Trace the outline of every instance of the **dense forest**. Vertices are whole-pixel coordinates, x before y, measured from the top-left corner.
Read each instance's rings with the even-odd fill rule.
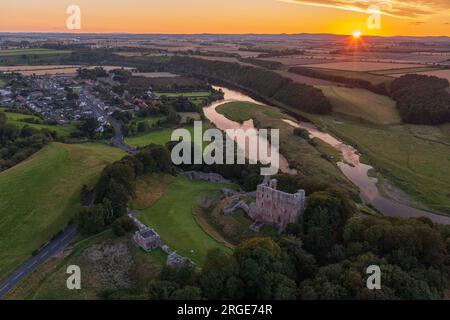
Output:
[[[9,168],[17,164],[26,159],[57,137],[56,133],[49,130],[39,130],[26,125],[22,128],[18,128],[16,125],[8,123],[6,113],[0,112],[0,172]]]
[[[310,77],[315,78],[331,81],[348,85],[353,87],[365,89],[373,92],[378,94],[387,95],[388,93],[387,89],[385,84],[374,85],[369,81],[361,79],[357,79],[341,76],[329,74],[324,73],[310,68],[300,67],[294,67],[289,69],[289,73],[290,72]]]
[[[430,124],[435,125],[450,122],[450,92],[447,91],[450,85],[448,80],[432,76],[418,75],[409,74],[394,80],[391,86],[391,95],[393,99],[397,101],[397,107],[400,113],[402,120],[407,123],[420,124]]]

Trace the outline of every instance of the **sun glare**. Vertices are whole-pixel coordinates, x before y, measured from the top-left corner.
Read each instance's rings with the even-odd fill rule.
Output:
[[[361,37],[362,36],[362,32],[360,31],[354,31],[353,34],[353,38],[356,38],[357,39]]]

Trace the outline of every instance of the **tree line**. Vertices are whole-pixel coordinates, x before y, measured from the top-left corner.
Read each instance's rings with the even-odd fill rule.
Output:
[[[112,225],[116,229],[123,228],[129,230],[130,228],[126,218],[127,208],[129,201],[131,201],[135,193],[135,187],[136,181],[139,177],[150,173],[159,172],[174,173],[172,164],[168,150],[164,146],[150,145],[134,156],[127,156],[120,160],[105,167],[97,184],[91,191],[85,186],[82,193],[83,203],[91,206],[87,206],[77,213],[74,219],[79,232],[84,235],[91,235],[99,232]]]
[[[331,81],[348,85],[353,87],[365,89],[375,93],[384,95],[388,95],[388,91],[385,83],[381,83],[377,85],[373,84],[369,81],[361,79],[350,78],[342,76],[337,75],[327,74],[323,72],[309,68],[303,67],[293,67],[289,69],[289,73],[290,72],[302,75],[309,77],[321,79]]]
[[[261,96],[266,97],[295,110],[318,114],[326,114],[331,112],[332,106],[320,90],[312,86],[297,83],[272,71],[260,68],[241,65],[237,63],[233,63],[218,61],[211,61],[202,59],[174,56],[166,66],[176,72],[180,72],[198,77],[205,77],[209,79],[221,81],[233,84],[248,89]]]
[[[397,103],[397,108],[403,121],[407,123],[418,124],[428,124],[435,125],[450,122],[450,93],[447,89],[450,85],[448,80],[432,76],[409,74],[396,79],[391,86],[391,96]]]
[[[16,125],[7,122],[8,121],[5,113],[0,112],[0,172],[14,166],[26,159],[52,141],[58,137],[56,132],[45,129],[39,130],[26,125],[19,129]]]

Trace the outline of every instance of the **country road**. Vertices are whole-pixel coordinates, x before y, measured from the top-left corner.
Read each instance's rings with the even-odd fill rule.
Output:
[[[46,262],[49,258],[63,251],[76,236],[76,231],[75,226],[71,225],[60,235],[58,237],[51,241],[44,247],[34,256],[30,258],[21,266],[15,271],[11,274],[5,279],[0,282],[0,299],[4,299],[4,296],[22,280],[35,270],[42,264]]]
[[[134,155],[138,153],[139,151],[135,148],[132,147],[125,143],[122,130],[122,124],[111,116],[107,116],[107,118],[114,130],[114,136],[111,141],[114,146],[126,152]]]

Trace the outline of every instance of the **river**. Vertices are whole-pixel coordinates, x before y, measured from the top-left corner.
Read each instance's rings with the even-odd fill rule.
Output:
[[[450,217],[443,216],[415,208],[399,202],[383,195],[377,187],[378,179],[369,176],[369,171],[374,168],[360,162],[360,156],[357,150],[351,146],[346,144],[327,133],[321,131],[311,123],[301,122],[296,122],[285,119],[284,122],[293,127],[306,129],[312,137],[322,140],[341,152],[343,157],[343,161],[337,164],[340,169],[347,178],[360,189],[360,196],[363,201],[371,204],[383,214],[387,216],[404,217],[426,217],[437,223],[446,224],[450,224]],[[256,103],[262,105],[267,105],[242,93],[223,87],[215,87],[215,89],[221,89],[224,93],[224,100],[214,102],[203,109],[205,116],[221,130],[232,129],[249,129],[254,128],[253,120],[249,120],[241,124],[237,122],[230,120],[216,111],[217,107],[226,103],[236,101],[242,101]],[[295,170],[290,169],[286,158],[280,154],[280,170],[285,173],[291,174],[295,174]],[[409,199],[409,196],[395,187],[391,187],[397,196]],[[239,146],[245,150],[245,146]]]

